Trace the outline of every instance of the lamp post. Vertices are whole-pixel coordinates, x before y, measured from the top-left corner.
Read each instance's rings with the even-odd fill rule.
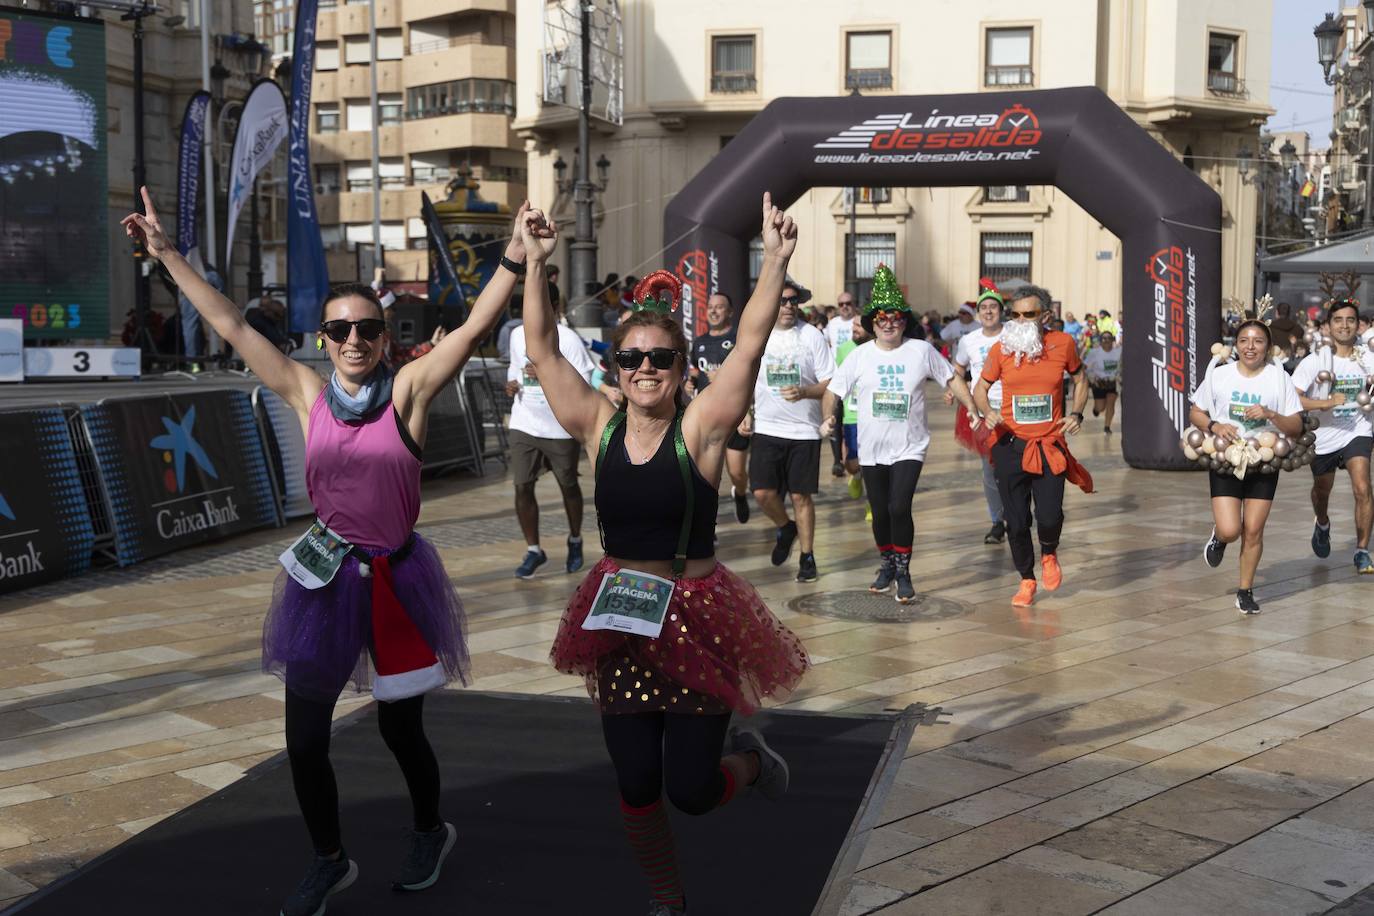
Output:
[[[120,17],[122,21],[132,21],[133,58],[134,132],[133,192],[135,207],[141,214],[144,210],[140,188],[146,185],[146,170],[144,132],[144,40],[143,19],[158,12],[157,7],[144,0],[140,5],[129,9]],[[134,345],[155,355],[159,352],[147,325],[147,318],[150,305],[150,293],[148,273],[150,266],[146,253],[140,245],[135,252],[136,263],[135,276],[135,334]]]
[[[1370,87],[1370,109],[1367,115],[1367,140],[1361,164],[1365,201],[1361,228],[1374,230],[1374,165],[1374,47],[1367,50],[1362,59],[1363,69],[1348,67],[1332,72],[1337,59],[1337,50],[1345,30],[1337,14],[1327,13],[1323,21],[1313,29],[1318,45],[1318,61],[1322,68],[1326,84],[1333,86],[1342,82],[1348,94]],[[1374,0],[1361,0],[1365,36],[1361,44],[1370,44],[1374,31]]]
[[[561,194],[573,193],[576,223],[575,236],[569,247],[572,254],[570,266],[571,280],[569,298],[569,313],[573,326],[580,329],[595,329],[599,332],[602,327],[601,305],[590,294],[596,290],[596,258],[597,246],[593,229],[592,207],[596,194],[603,193],[608,185],[611,161],[602,153],[594,164],[597,170],[597,181],[591,181],[588,164],[589,156],[583,154],[584,147],[579,146],[574,152],[572,168],[574,178],[563,178],[569,166],[559,154],[554,164],[556,191]]]
[[[1254,285],[1257,297],[1267,291],[1260,288],[1266,285],[1261,265],[1267,254],[1267,205],[1269,152],[1274,138],[1268,134],[1262,134],[1261,139],[1261,157],[1251,178],[1251,166],[1255,159],[1254,153],[1248,148],[1243,147],[1237,154],[1237,169],[1242,185],[1254,185],[1258,187],[1261,226],[1256,255],[1255,276]]]

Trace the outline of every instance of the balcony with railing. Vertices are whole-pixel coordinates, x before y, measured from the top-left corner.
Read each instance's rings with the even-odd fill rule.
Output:
[[[846,73],[845,87],[849,90],[889,90],[893,88],[894,83],[892,71],[889,67],[877,68],[849,69]]]
[[[717,71],[712,73],[711,80],[711,92],[716,93],[752,93],[757,91],[757,80],[754,71]]]
[[[1229,98],[1245,99],[1250,96],[1244,80],[1240,79],[1234,72],[1213,70],[1208,70],[1207,87],[1209,93],[1219,96]]]
[[[485,33],[478,32],[452,36],[448,38],[423,41],[412,42],[409,48],[410,55],[418,55],[438,52],[452,48],[474,45],[483,45],[495,47],[515,48],[515,43],[513,35],[503,35],[499,41],[491,41]]]
[[[1032,67],[1016,65],[1014,66],[988,66],[985,70],[985,85],[1002,87],[1029,86],[1034,85],[1034,76]]]

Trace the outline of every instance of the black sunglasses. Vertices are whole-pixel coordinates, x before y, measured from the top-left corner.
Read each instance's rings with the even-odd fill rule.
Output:
[[[333,320],[322,323],[319,330],[336,343],[343,343],[347,341],[353,328],[356,327],[359,337],[366,341],[376,340],[386,329],[386,323],[383,319],[370,318],[356,321],[350,321],[342,319]]]
[[[786,297],[780,298],[780,303],[783,305],[789,305],[796,306],[800,304],[801,297],[797,295]]]
[[[672,348],[657,347],[646,351],[638,348],[634,348],[614,351],[614,359],[621,370],[632,371],[637,369],[641,366],[646,355],[650,363],[655,369],[666,370],[672,367],[676,358],[680,355],[680,351]]]

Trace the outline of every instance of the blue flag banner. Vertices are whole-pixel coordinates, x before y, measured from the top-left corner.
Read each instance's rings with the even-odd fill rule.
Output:
[[[430,255],[429,290],[429,299],[442,307],[457,307],[460,321],[465,319],[467,308],[466,295],[450,250],[447,234],[428,194],[422,191],[422,218],[427,230]]]
[[[289,193],[287,238],[288,258],[287,276],[289,331],[307,333],[318,328],[319,308],[329,290],[329,280],[314,198],[314,179],[310,169],[309,142],[311,86],[313,76],[317,0],[297,0],[290,106],[288,184]]]
[[[202,90],[196,92],[188,102],[182,121],[178,165],[177,191],[176,244],[180,253],[198,264],[199,256],[193,257],[199,246],[197,207],[201,178],[206,118],[211,95]]]

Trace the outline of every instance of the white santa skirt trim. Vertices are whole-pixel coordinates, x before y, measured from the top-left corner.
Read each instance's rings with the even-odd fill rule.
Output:
[[[389,702],[414,697],[444,686],[449,679],[441,663],[437,662],[429,667],[396,674],[376,676],[372,689],[373,696],[377,701]]]

